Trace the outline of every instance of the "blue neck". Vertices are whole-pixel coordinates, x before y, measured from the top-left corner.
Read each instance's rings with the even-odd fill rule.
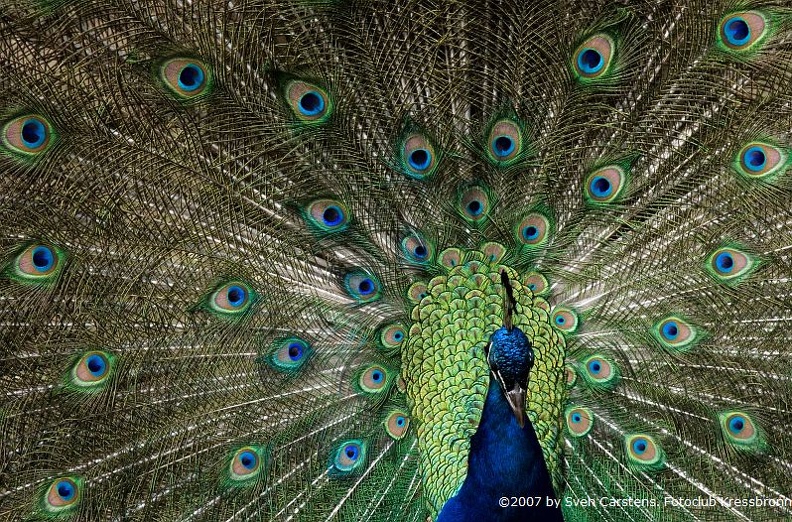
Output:
[[[457,495],[448,500],[435,522],[497,522],[562,521],[561,510],[555,507],[547,507],[548,498],[552,504],[556,501],[551,482],[535,432],[528,418],[524,427],[520,427],[499,385],[491,379],[479,427],[472,438],[468,464],[468,474]],[[508,497],[510,504],[513,497],[541,497],[541,507],[500,507],[499,502],[502,497]]]

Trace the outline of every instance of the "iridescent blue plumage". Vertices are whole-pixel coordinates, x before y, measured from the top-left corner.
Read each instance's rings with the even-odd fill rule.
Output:
[[[525,413],[525,394],[534,356],[530,341],[519,328],[503,326],[491,336],[487,359],[492,373],[479,427],[471,440],[467,476],[458,493],[448,501],[438,517],[437,522],[479,522],[485,520],[495,522],[562,521],[561,512],[534,428]]]

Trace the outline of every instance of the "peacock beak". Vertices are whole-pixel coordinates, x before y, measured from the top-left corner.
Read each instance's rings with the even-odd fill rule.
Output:
[[[525,419],[526,415],[525,411],[526,399],[526,390],[516,383],[511,389],[507,389],[503,388],[504,393],[512,411],[514,414],[520,427],[523,428],[525,424]]]
[[[523,428],[525,424],[525,419],[526,389],[515,380],[511,380],[507,383],[504,379],[500,371],[492,362],[488,353],[487,361],[493,376],[498,383],[505,396],[510,407],[515,416],[520,427]]]

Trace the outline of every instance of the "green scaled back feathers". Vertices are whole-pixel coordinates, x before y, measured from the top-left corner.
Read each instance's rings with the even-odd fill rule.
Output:
[[[4,0],[0,25],[0,521],[426,521],[434,518],[467,477],[469,450],[491,381],[482,349],[503,318],[500,270],[508,272],[518,304],[515,323],[528,335],[536,355],[525,406],[567,520],[782,520],[792,516],[792,301],[792,174],[789,170],[792,120],[792,9],[784,2],[689,1],[436,1],[254,0],[243,2]]]

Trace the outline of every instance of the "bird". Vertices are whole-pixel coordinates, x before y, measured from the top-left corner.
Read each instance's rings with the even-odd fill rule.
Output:
[[[0,521],[404,521],[413,522],[784,520],[792,515],[792,300],[792,8],[784,1],[668,0],[29,0],[3,3],[0,28]]]

